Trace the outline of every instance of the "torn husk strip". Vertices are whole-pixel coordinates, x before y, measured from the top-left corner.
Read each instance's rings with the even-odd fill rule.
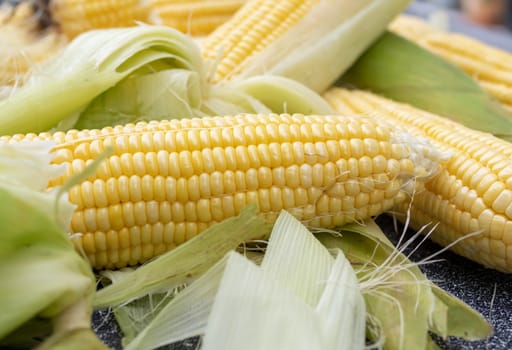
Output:
[[[127,350],[135,349],[139,350],[150,349],[192,336],[204,334],[202,349],[267,349],[271,348],[316,349],[336,349],[357,350],[365,348],[365,308],[358,281],[350,264],[339,250],[334,258],[298,220],[283,210],[273,228],[266,254],[260,267],[238,254],[232,252],[181,292],[166,306],[159,313],[137,337],[126,346]]]

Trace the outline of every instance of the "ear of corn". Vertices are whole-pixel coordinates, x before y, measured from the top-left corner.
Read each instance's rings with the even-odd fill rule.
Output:
[[[419,137],[427,137],[438,149],[454,154],[451,158],[442,164],[442,169],[432,180],[425,182],[425,189],[416,193],[413,198],[410,217],[412,227],[418,230],[425,225],[434,225],[432,239],[444,246],[451,244],[467,235],[480,232],[481,234],[465,238],[451,248],[456,252],[486,266],[505,272],[512,272],[512,144],[487,134],[466,128],[459,124],[414,108],[365,92],[356,90],[352,91],[335,88],[326,93],[325,97],[333,107],[343,112],[361,113],[378,121],[391,123]],[[398,206],[402,213],[407,213],[409,204],[404,202]]]
[[[390,24],[390,30],[411,40],[464,70],[472,77],[490,94],[503,104],[505,108],[512,110],[512,54],[497,48],[488,45],[463,34],[438,31],[419,18],[400,16]]]
[[[512,140],[512,114],[502,108],[500,104],[485,92],[472,78],[452,64],[434,55],[415,44],[391,32],[387,32],[362,55],[340,80],[339,85],[354,86],[361,89],[367,89],[397,101],[408,103],[417,107],[455,120],[471,128],[488,132],[505,139]]]
[[[58,25],[60,29],[67,37],[71,39],[84,32],[95,29],[134,26],[139,22],[147,22],[150,9],[145,1],[135,0],[51,0],[50,5],[50,11],[53,19]]]
[[[72,231],[77,233],[75,241],[96,268],[117,267],[143,262],[191,238],[211,225],[239,213],[245,205],[256,203],[262,216],[272,221],[282,209],[288,210],[299,219],[313,226],[333,227],[379,214],[404,200],[412,184],[411,178],[427,176],[436,169],[435,153],[427,146],[408,141],[389,127],[359,118],[292,115],[240,115],[232,117],[185,119],[87,131],[71,131],[67,133],[15,136],[10,141],[49,138],[58,141],[56,163],[68,165],[67,177],[81,170],[108,147],[114,147],[114,152],[99,168],[97,173],[69,191],[70,200],[77,205],[72,222]],[[65,178],[49,185],[59,185]]]
[[[209,34],[221,25],[229,20],[233,15],[247,0],[151,0],[152,13],[150,19],[152,23],[167,25],[177,29],[192,36],[203,36]]]
[[[244,61],[270,44],[303,18],[319,0],[290,0],[280,1],[250,0],[227,22],[218,28],[204,40],[202,46],[204,59],[210,62],[213,72],[211,81],[216,82],[229,78],[237,73],[238,66],[242,65]]]

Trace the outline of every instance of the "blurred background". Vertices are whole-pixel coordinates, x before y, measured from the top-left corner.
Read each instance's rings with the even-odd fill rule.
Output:
[[[512,0],[415,0],[407,10],[409,14],[415,15],[426,19],[437,27],[451,31],[464,33],[476,38],[489,44],[506,50],[512,53]]]
[[[429,3],[431,5],[459,11],[462,13],[465,19],[477,25],[488,27],[492,27],[498,30],[508,30],[512,29],[512,5],[510,0],[418,0],[417,2]]]

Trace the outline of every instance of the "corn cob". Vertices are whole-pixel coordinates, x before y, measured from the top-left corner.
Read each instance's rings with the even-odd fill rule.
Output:
[[[51,0],[49,7],[52,18],[58,25],[60,29],[67,37],[71,39],[83,32],[94,29],[120,27],[135,26],[138,21],[143,22],[147,22],[150,11],[150,8],[145,1],[137,0]]]
[[[370,93],[356,90],[352,91],[335,88],[325,93],[325,98],[336,109],[345,113],[362,113],[381,122],[388,122],[403,128],[417,137],[427,137],[439,150],[454,154],[451,158],[442,164],[443,168],[433,179],[425,183],[425,190],[415,194],[410,212],[411,226],[418,230],[425,225],[436,225],[431,238],[442,245],[449,245],[465,235],[481,231],[481,234],[466,238],[451,248],[457,253],[492,268],[506,272],[512,272],[512,145],[491,135],[466,128],[459,124],[403,104],[397,103]],[[404,214],[408,209],[409,203],[404,202],[397,207]]]
[[[152,10],[151,21],[153,23],[166,25],[177,29],[192,36],[203,36],[209,34],[218,27],[229,20],[233,15],[247,0],[151,0],[151,6]]]
[[[428,25],[422,20],[401,16],[389,25],[391,30],[415,42],[448,61],[458,66],[478,81],[485,90],[503,104],[505,108],[512,110],[512,54],[486,44],[462,34],[442,32],[432,27],[428,31]],[[410,29],[417,26],[417,30]]]
[[[13,7],[7,4],[0,6],[0,86],[17,87],[23,85],[30,72],[36,65],[45,61],[57,53],[63,47],[66,42],[65,38],[52,29],[42,30],[38,27],[38,20],[33,6],[29,2],[25,2]]]
[[[215,70],[210,81],[217,82],[229,78],[237,73],[237,69],[241,69],[241,65],[249,58],[275,40],[303,18],[318,0],[290,0],[280,1],[250,0],[227,22],[218,28],[203,41],[203,55],[204,59],[215,64]]]
[[[57,143],[55,163],[68,165],[67,175],[51,183],[50,187],[62,184],[65,179],[80,171],[110,145],[115,151],[99,168],[96,173],[69,191],[69,199],[77,206],[71,225],[77,247],[84,251],[95,268],[111,268],[141,263],[191,238],[211,225],[237,214],[247,204],[256,202],[262,215],[269,220],[275,219],[281,210],[285,209],[307,224],[319,227],[332,227],[377,215],[404,200],[413,177],[425,176],[436,167],[436,159],[422,153],[430,148],[413,149],[392,128],[362,118],[323,116],[280,115],[240,115],[236,116],[190,119],[133,124],[98,130],[19,135],[3,137],[3,141],[18,142],[24,140],[54,139]],[[417,155],[425,161],[416,164]]]
[[[426,36],[430,34],[438,31],[438,29],[432,26],[421,18],[409,15],[401,14],[389,23],[388,29],[391,31],[401,35],[412,41],[417,41]]]

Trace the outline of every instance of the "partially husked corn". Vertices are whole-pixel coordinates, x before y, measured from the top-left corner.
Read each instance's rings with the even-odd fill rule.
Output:
[[[213,71],[211,82],[217,82],[229,79],[238,73],[246,61],[281,36],[304,17],[318,0],[290,0],[280,1],[250,0],[228,21],[205,38],[202,49],[204,59],[209,62]]]
[[[170,26],[192,36],[201,36],[208,35],[218,27],[229,20],[239,8],[245,4],[248,0],[150,0],[152,12],[150,22]]]
[[[406,105],[398,103],[364,91],[333,88],[324,95],[327,100],[337,111],[347,114],[363,114],[378,121],[391,123],[406,130],[417,137],[426,137],[439,149],[454,155],[443,163],[441,171],[433,178],[425,183],[425,189],[416,193],[410,209],[411,226],[419,231],[426,224],[434,228],[431,238],[442,245],[448,245],[470,234],[480,232],[482,233],[464,239],[452,247],[453,251],[489,267],[506,272],[512,272],[512,145],[491,135],[466,128],[459,124]],[[396,206],[402,213],[406,213],[410,204],[406,201]]]
[[[274,220],[283,208],[308,225],[319,227],[332,227],[378,215],[403,201],[416,182],[412,180],[437,170],[432,146],[412,143],[401,133],[382,123],[358,117],[284,115],[244,115],[176,120],[133,124],[102,129],[23,135],[4,137],[2,141],[15,142],[38,139],[52,139],[57,142],[55,163],[68,165],[67,175],[52,182],[50,186],[60,185],[72,175],[81,171],[108,148],[112,146],[113,152],[99,167],[96,173],[70,190],[69,199],[77,205],[71,224],[75,242],[86,254],[95,268],[111,268],[141,263],[193,237],[211,225],[239,213],[244,206],[254,202],[267,220]]]
[[[493,47],[478,40],[459,33],[438,31],[434,27],[429,27],[427,23],[420,19],[408,16],[400,16],[389,25],[391,30],[413,41],[448,61],[458,66],[475,79],[488,93],[496,98],[507,109],[512,110],[512,54],[503,50]]]
[[[60,29],[67,37],[71,39],[84,32],[95,29],[134,26],[139,22],[148,22],[148,17],[150,13],[150,8],[146,1],[136,0],[51,0],[49,5],[51,14],[53,19],[58,25]]]

